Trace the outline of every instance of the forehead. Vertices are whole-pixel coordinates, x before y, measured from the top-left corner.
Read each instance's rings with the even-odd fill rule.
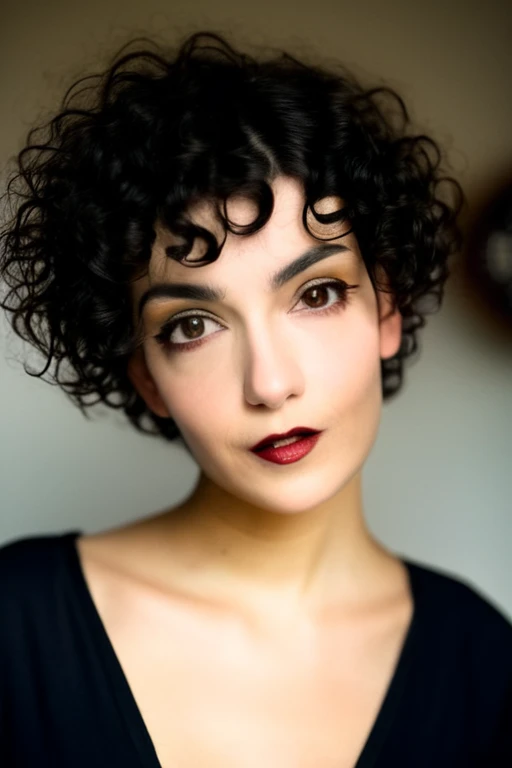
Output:
[[[134,295],[135,300],[151,285],[165,281],[195,283],[214,282],[218,285],[258,280],[258,275],[267,280],[269,272],[273,272],[313,245],[318,245],[320,239],[334,243],[342,243],[353,250],[357,249],[353,235],[344,235],[350,226],[338,222],[333,225],[320,224],[310,211],[306,212],[309,231],[304,227],[303,218],[305,195],[302,183],[298,180],[286,177],[277,177],[272,184],[274,207],[268,222],[258,231],[250,235],[235,235],[229,232],[219,257],[213,262],[196,268],[181,264],[166,254],[166,247],[183,242],[162,226],[156,226],[156,235],[146,276],[136,283]],[[187,214],[193,222],[211,231],[221,244],[226,232],[216,216],[213,203],[203,200],[187,208]],[[234,225],[245,225],[254,221],[258,213],[255,202],[235,192],[226,203],[227,218]],[[327,213],[341,209],[344,204],[340,197],[327,197],[315,204],[315,209],[320,213]],[[201,259],[205,250],[205,243],[198,239],[188,257],[192,261]]]

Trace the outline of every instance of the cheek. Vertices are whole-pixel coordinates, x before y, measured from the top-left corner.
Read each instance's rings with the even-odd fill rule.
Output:
[[[342,323],[337,327],[325,328],[326,332],[318,335],[310,341],[308,346],[306,380],[310,387],[314,387],[325,399],[325,406],[330,404],[334,413],[366,404],[369,398],[381,397],[379,337],[378,329],[371,314],[361,313],[352,317],[350,322]]]
[[[322,355],[314,381],[317,395],[313,402],[319,406],[318,410],[326,426],[331,428],[332,450],[338,452],[340,465],[349,474],[362,467],[376,439],[381,418],[382,396],[379,349],[379,337],[375,325],[361,324],[350,333],[343,334],[335,348],[331,347],[331,355]]]
[[[189,365],[192,361],[184,361],[188,367],[181,370],[177,367],[171,373],[163,368],[159,373],[159,390],[162,397],[185,440],[191,449],[211,441],[218,441],[219,434],[225,434],[228,423],[227,416],[233,413],[233,397],[229,396],[227,390],[228,384],[225,365],[219,366],[219,361],[213,356],[210,364],[202,365],[200,370],[195,372]]]

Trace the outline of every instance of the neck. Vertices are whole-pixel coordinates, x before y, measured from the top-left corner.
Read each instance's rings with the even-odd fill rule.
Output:
[[[229,609],[244,610],[253,615],[297,616],[313,613],[330,604],[335,596],[337,603],[355,604],[369,594],[370,583],[375,584],[377,573],[391,557],[371,536],[365,524],[362,505],[361,477],[359,473],[337,495],[318,507],[296,514],[283,514],[257,508],[232,496],[202,475],[190,497],[181,505],[164,515],[165,526],[161,541],[172,539],[173,558],[188,589]]]

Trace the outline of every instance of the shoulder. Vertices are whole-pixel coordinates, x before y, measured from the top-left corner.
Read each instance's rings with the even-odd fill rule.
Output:
[[[429,611],[435,611],[440,620],[447,619],[457,619],[463,632],[470,629],[474,635],[484,631],[488,640],[490,631],[496,639],[500,638],[512,644],[512,622],[495,600],[484,594],[483,590],[472,582],[470,578],[458,575],[438,566],[432,566],[405,559],[418,593],[418,599],[424,601]]]
[[[456,743],[471,751],[471,757],[482,756],[475,764],[489,766],[512,766],[512,623],[503,610],[469,578],[452,573],[440,567],[435,567],[404,559],[409,571],[416,608],[413,637],[414,662],[409,669],[416,709],[435,722],[439,733],[444,733],[447,742]]]
[[[39,599],[45,594],[57,578],[71,539],[78,535],[78,531],[70,531],[60,534],[46,534],[21,537],[9,540],[0,544],[0,610],[5,620],[5,612],[16,609],[17,614],[21,614],[21,608],[29,602],[36,607]]]
[[[39,564],[51,558],[63,545],[66,539],[79,533],[70,531],[60,534],[39,534],[9,539],[0,544],[0,567],[3,573],[12,568],[19,568],[21,572],[26,572],[25,565],[30,571],[33,564]]]
[[[428,566],[408,561],[418,604],[419,623],[421,627],[422,645],[434,663],[454,680],[464,687],[471,681],[473,691],[483,699],[488,696],[502,702],[506,699],[512,700],[512,623],[501,608],[468,578],[449,573],[441,568]]]

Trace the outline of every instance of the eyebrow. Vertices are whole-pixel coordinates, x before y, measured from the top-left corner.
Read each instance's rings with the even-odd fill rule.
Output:
[[[140,316],[146,304],[151,301],[162,298],[186,299],[196,301],[215,302],[220,301],[226,296],[224,291],[212,285],[206,284],[172,283],[158,283],[147,290],[140,299],[138,310]],[[348,247],[340,244],[320,244],[312,247],[276,273],[270,279],[270,290],[274,292],[281,288],[286,283],[316,263],[335,254],[351,251]]]

